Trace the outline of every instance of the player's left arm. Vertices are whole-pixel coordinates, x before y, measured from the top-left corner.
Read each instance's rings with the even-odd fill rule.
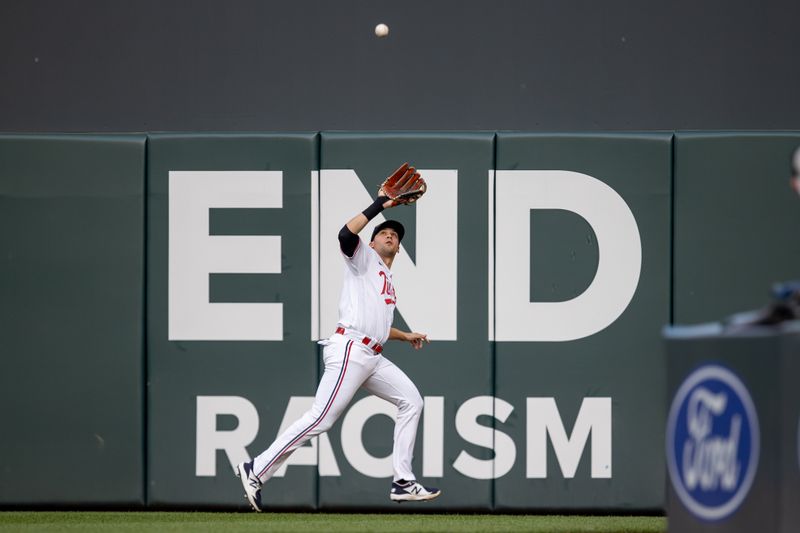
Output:
[[[425,181],[416,170],[416,168],[405,163],[381,184],[375,201],[363,211],[357,214],[347,222],[342,230],[344,232],[348,231],[357,236],[377,214],[386,209],[399,205],[413,203],[425,193],[427,188]]]
[[[426,334],[414,332],[405,332],[391,326],[389,334],[389,340],[399,340],[408,342],[417,350],[422,348],[424,344],[430,342]]]

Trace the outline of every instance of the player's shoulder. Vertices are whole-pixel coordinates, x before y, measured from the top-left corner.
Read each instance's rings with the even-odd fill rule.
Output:
[[[363,249],[368,248],[360,237],[356,236],[357,238],[356,244],[354,249],[352,255],[348,255],[343,250],[342,253],[343,257],[347,260],[352,260],[357,257],[357,255],[365,253]]]
[[[367,267],[374,262],[380,259],[377,253],[360,238],[352,256],[344,255],[346,262],[359,271],[366,271]]]

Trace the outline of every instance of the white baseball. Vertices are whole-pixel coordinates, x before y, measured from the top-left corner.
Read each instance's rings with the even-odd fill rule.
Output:
[[[375,35],[378,37],[386,37],[389,33],[389,28],[386,24],[380,23],[375,28]]]

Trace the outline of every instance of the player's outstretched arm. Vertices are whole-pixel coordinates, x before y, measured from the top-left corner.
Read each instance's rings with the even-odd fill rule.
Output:
[[[346,225],[350,232],[356,235],[365,227],[372,218],[385,209],[393,206],[394,204],[392,200],[385,196],[378,196],[373,203],[363,211],[354,216]]]
[[[354,217],[343,226],[338,234],[338,238],[342,252],[348,257],[353,257],[359,241],[358,234],[366,226],[368,222],[384,209],[391,206],[392,201],[386,197],[378,196],[372,205]]]
[[[357,235],[367,224],[373,218],[383,210],[397,205],[413,203],[425,193],[427,187],[425,181],[410,163],[404,163],[381,184],[375,202],[351,219],[346,225],[350,232]]]
[[[399,340],[409,342],[416,350],[421,349],[423,345],[430,342],[426,334],[411,332],[405,332],[396,328],[392,327],[389,334],[389,340]]]

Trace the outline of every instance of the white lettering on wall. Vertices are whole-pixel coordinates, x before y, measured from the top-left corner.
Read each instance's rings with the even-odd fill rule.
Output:
[[[591,434],[591,478],[612,478],[611,460],[612,456],[611,407],[611,398],[584,398],[573,427],[572,434],[568,438],[554,398],[527,398],[527,461],[526,474],[528,478],[547,478],[547,436],[549,436],[564,478],[574,478],[579,463],[590,434]]]
[[[489,221],[489,341],[568,341],[595,334],[613,323],[626,310],[638,286],[642,253],[637,223],[625,201],[609,186],[588,175],[562,170],[489,171],[490,198]],[[210,208],[282,208],[282,171],[170,171],[169,176],[169,243],[168,334],[170,340],[283,340],[283,303],[209,303],[209,273],[281,273],[281,236],[213,236],[208,233]],[[431,340],[457,340],[458,211],[457,206],[458,175],[456,170],[424,170],[430,186],[424,200],[416,204],[416,260],[401,252],[393,264],[399,311],[411,329],[426,332]],[[343,268],[336,236],[340,227],[373,200],[353,169],[312,171],[311,260],[311,338],[326,338],[335,328]],[[560,209],[574,212],[586,220],[597,236],[599,255],[595,277],[583,293],[565,302],[529,302],[531,272],[530,215],[532,209]],[[381,213],[360,234],[367,241],[374,226],[386,219]]]
[[[209,303],[209,273],[281,273],[281,236],[213,236],[209,234],[209,209],[214,208],[282,208],[282,171],[169,171],[169,225],[168,334],[169,340],[283,340],[283,311],[281,303]]]
[[[617,319],[627,307],[633,297],[639,281],[642,253],[640,236],[634,216],[623,198],[605,183],[585,174],[561,170],[498,170],[496,174],[495,218],[488,223],[495,223],[495,310],[495,341],[568,341],[582,338],[603,330]],[[530,212],[535,209],[559,209],[573,212],[585,219],[595,232],[599,254],[597,270],[594,279],[584,292],[571,300],[560,302],[530,302],[530,295]]]
[[[612,478],[612,426],[611,397],[585,397],[569,437],[553,397],[526,399],[526,478],[548,478],[547,457],[548,435],[564,478],[574,478],[587,443],[591,442],[590,467],[592,479]],[[250,458],[245,448],[252,443],[258,431],[258,415],[253,404],[244,398],[223,396],[197,396],[197,476],[214,476],[216,450],[225,450],[231,466]],[[515,464],[517,448],[512,438],[506,433],[478,423],[478,416],[491,416],[504,424],[514,410],[514,406],[502,399],[489,396],[478,396],[466,400],[456,412],[455,426],[458,437],[465,442],[491,450],[492,459],[481,459],[462,449],[452,464],[453,469],[467,477],[475,479],[495,479],[508,474]],[[365,476],[379,478],[392,476],[392,456],[375,457],[366,450],[362,435],[365,424],[372,416],[383,415],[395,420],[397,407],[374,396],[369,396],[352,405],[345,415],[341,428],[342,453],[352,467]],[[426,397],[422,441],[422,475],[429,478],[444,477],[444,463],[444,397]],[[324,476],[341,476],[328,435],[323,434],[311,440],[312,446],[298,448],[275,475],[284,475],[288,465],[319,465],[319,475]],[[313,403],[313,396],[289,398],[278,434],[303,414]],[[224,414],[236,416],[240,423],[234,431],[217,431],[216,416]]]
[[[424,401],[423,424],[423,476],[428,478],[435,477],[443,477],[444,468],[444,396],[425,396]]]
[[[258,432],[259,424],[259,418],[255,406],[246,398],[235,396],[197,396],[196,404],[196,476],[216,476],[216,451],[224,450],[231,466],[250,459],[246,448],[255,438]],[[221,415],[228,415],[236,417],[238,421],[237,427],[232,430],[217,430],[217,417]]]
[[[478,416],[485,415],[492,416],[504,423],[513,410],[513,406],[504,400],[490,396],[479,396],[470,399],[463,403],[456,414],[456,429],[459,435],[467,442],[492,450],[495,458],[489,459],[483,459],[477,458],[465,451],[461,451],[453,464],[455,469],[466,476],[476,479],[495,479],[501,477],[510,471],[516,459],[516,448],[512,439],[506,434],[498,430],[479,424],[477,420]]]

